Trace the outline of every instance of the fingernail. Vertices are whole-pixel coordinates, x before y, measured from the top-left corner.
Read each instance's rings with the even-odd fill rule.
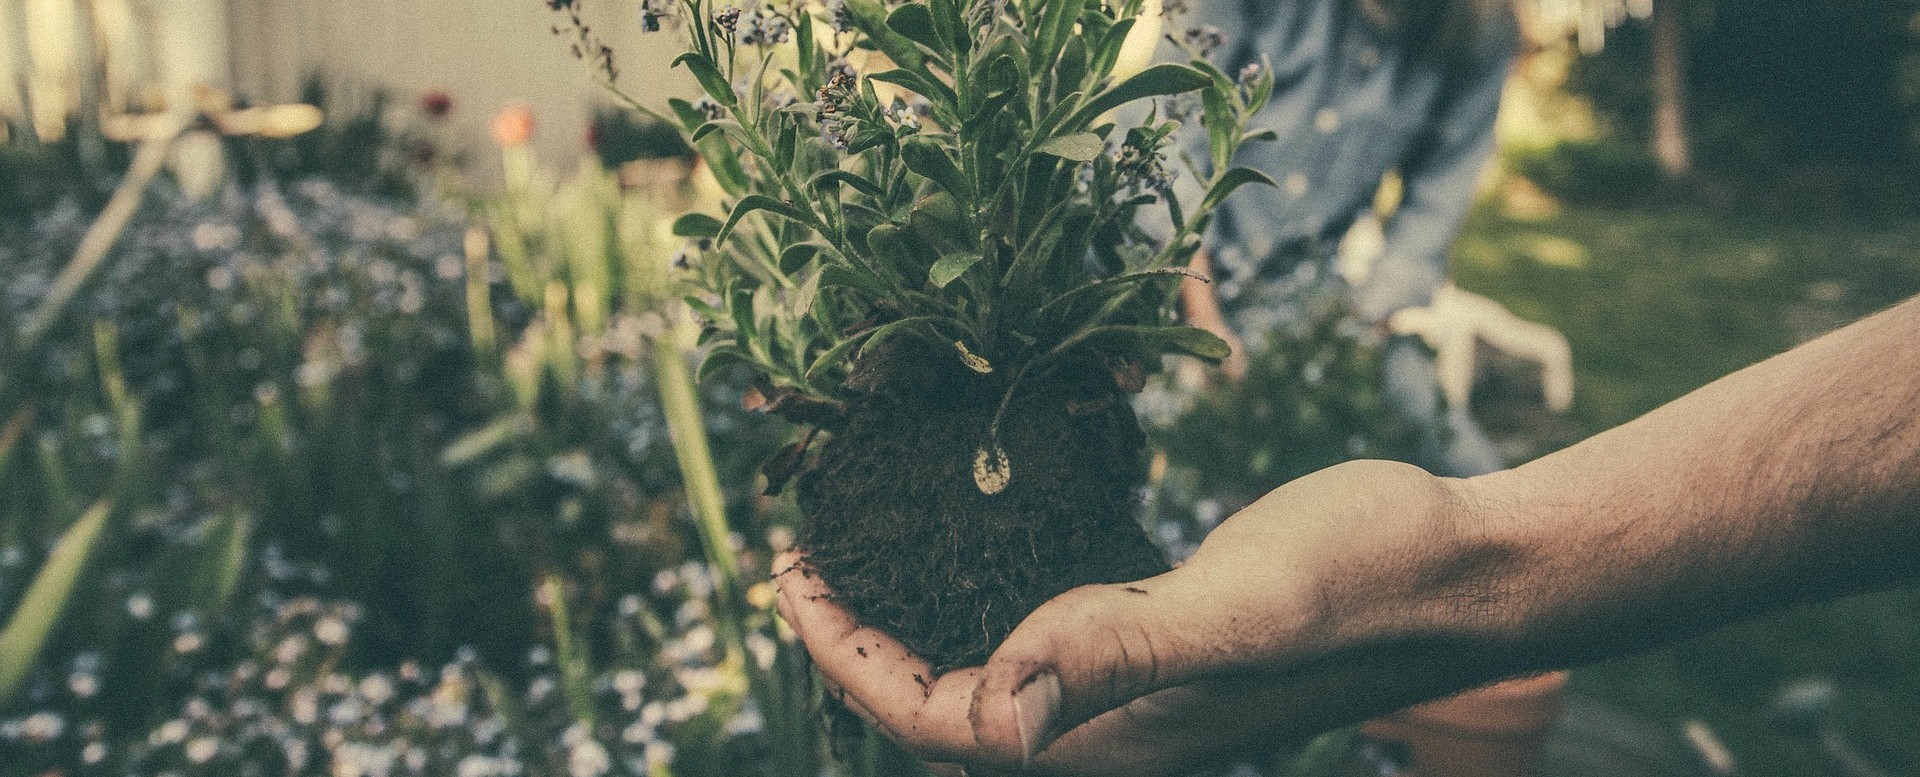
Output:
[[[1029,680],[1025,685],[1014,692],[1012,702],[1017,732],[1023,752],[1023,765],[1030,765],[1034,758],[1049,742],[1043,739],[1061,709],[1062,691],[1058,676],[1050,672],[1043,672]]]

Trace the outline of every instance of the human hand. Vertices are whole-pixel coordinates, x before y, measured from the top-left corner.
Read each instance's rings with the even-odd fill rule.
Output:
[[[1458,625],[1463,574],[1473,577],[1475,553],[1453,485],[1406,465],[1358,461],[1311,475],[1275,491],[1219,526],[1183,567],[1141,582],[1080,587],[1043,605],[1021,623],[985,665],[934,676],[929,665],[886,634],[860,625],[795,552],[775,560],[781,612],[806,644],[829,688],[849,709],[914,754],[934,764],[967,764],[977,777],[989,768],[1048,774],[1164,775],[1227,761],[1493,678],[1498,674]]]
[[[1179,292],[1181,313],[1187,323],[1216,335],[1229,345],[1229,354],[1220,364],[1222,372],[1231,382],[1240,382],[1247,373],[1249,362],[1244,341],[1235,334],[1227,322],[1211,280],[1201,280],[1210,273],[1210,258],[1205,250],[1196,252],[1187,269],[1201,277],[1188,277],[1182,280]]]

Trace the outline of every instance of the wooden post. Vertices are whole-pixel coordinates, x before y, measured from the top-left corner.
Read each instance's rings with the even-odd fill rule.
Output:
[[[1655,102],[1652,132],[1653,150],[1668,179],[1688,176],[1692,168],[1689,127],[1687,118],[1686,55],[1683,0],[1655,0],[1652,11],[1652,57],[1653,87]]]
[[[32,106],[28,78],[30,63],[27,56],[24,3],[20,0],[0,0],[0,78],[6,82],[0,84],[0,124],[16,120],[23,140],[30,143],[38,140],[32,124]]]

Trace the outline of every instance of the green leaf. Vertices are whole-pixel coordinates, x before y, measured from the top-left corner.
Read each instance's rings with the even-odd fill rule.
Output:
[[[252,515],[238,508],[228,508],[214,523],[209,532],[190,587],[192,607],[198,612],[213,613],[223,612],[239,582],[245,567],[254,520]]]
[[[908,169],[931,180],[958,200],[967,201],[973,197],[973,189],[954,160],[940,144],[923,136],[913,136],[902,144],[902,158]]]
[[[1103,78],[1110,73],[1124,45],[1127,35],[1138,20],[1135,17],[1121,20],[1110,26],[1102,39],[1099,47],[1095,52],[1089,67],[1091,71],[1098,74]]]
[[[695,379],[697,383],[705,383],[715,374],[731,365],[739,364],[752,366],[753,362],[742,349],[733,345],[718,345],[709,350],[696,370]]]
[[[1035,151],[1077,162],[1089,162],[1105,149],[1104,141],[1093,132],[1082,132],[1053,138],[1038,146]]]
[[[952,88],[941,82],[925,78],[911,71],[897,68],[869,75],[868,80],[895,84],[934,101],[937,108],[942,104],[950,107],[958,100]]]
[[[918,237],[944,254],[975,250],[974,237],[967,228],[965,216],[956,197],[946,192],[938,192],[922,198],[915,203],[909,217],[910,226]]]
[[[868,124],[850,140],[845,153],[850,156],[856,156],[867,150],[883,146],[893,147],[895,139],[894,133],[882,127]]]
[[[1232,348],[1218,336],[1199,328],[1183,326],[1156,326],[1112,325],[1089,330],[1081,339],[1087,342],[1106,340],[1119,340],[1141,350],[1160,353],[1182,353],[1215,362],[1228,358]]]
[[[728,311],[735,328],[736,335],[741,344],[751,348],[757,333],[753,305],[753,293],[744,289],[736,288],[728,295]]]
[[[723,190],[730,195],[737,195],[747,191],[749,185],[746,172],[737,154],[723,137],[710,137],[696,145],[701,155],[707,162],[709,169],[721,185]]]
[[[707,121],[706,115],[693,107],[691,103],[684,98],[669,98],[667,102],[671,110],[681,123],[683,131],[690,133]]]
[[[845,184],[866,195],[878,198],[884,196],[884,191],[879,184],[859,175],[843,170],[829,170],[814,176],[807,184],[810,189],[823,189],[830,185]]]
[[[1208,133],[1210,159],[1214,170],[1224,170],[1229,164],[1233,149],[1234,135],[1238,128],[1231,100],[1219,85],[1215,84],[1202,92],[1203,113],[1202,122]]]
[[[683,302],[699,316],[715,327],[721,327],[728,323],[729,319],[727,315],[718,308],[704,300],[693,296],[683,297]]]
[[[766,195],[752,194],[742,198],[732,211],[715,239],[717,243],[724,243],[742,218],[755,211],[765,210],[809,226],[814,226],[812,214],[796,205],[778,200]]]
[[[884,223],[876,226],[869,231],[865,238],[872,255],[880,264],[879,271],[883,274],[889,273],[898,278],[910,278],[916,276],[928,263],[916,259],[901,227],[891,223]]]
[[[931,10],[925,4],[909,3],[897,7],[887,18],[887,26],[899,34],[936,52],[946,53],[951,47],[937,35]]]
[[[1265,173],[1251,168],[1240,167],[1230,170],[1212,185],[1202,202],[1201,207],[1202,212],[1210,210],[1217,206],[1236,189],[1247,184],[1255,183],[1271,186],[1277,186],[1276,182]]]
[[[932,0],[929,4],[931,12],[931,19],[936,33],[940,38],[950,42],[946,49],[963,54],[967,53],[971,47],[972,39],[964,24],[957,0]]]
[[[875,46],[898,66],[919,72],[924,69],[924,57],[912,41],[888,27],[886,21],[886,9],[879,0],[847,0],[846,6],[856,27],[866,34]]]
[[[733,107],[738,103],[731,85],[711,60],[696,52],[685,52],[671,63],[670,67],[684,64],[693,74],[709,97],[724,106]]]
[[[937,288],[945,288],[984,258],[979,254],[968,253],[942,257],[932,265],[928,275],[928,281]]]
[[[904,325],[931,322],[935,318],[927,316],[921,316],[900,320],[852,334],[818,357],[805,373],[805,380],[811,383],[820,378],[827,370],[844,361],[859,347],[864,352],[863,344],[873,341],[873,338],[896,331]]]
[[[909,327],[929,323],[936,319],[930,316],[922,316],[898,320],[875,328],[859,350],[861,356],[881,342],[898,334],[912,331]]]
[[[811,15],[804,7],[799,13],[793,25],[796,49],[796,58],[800,71],[810,75],[814,72],[813,63],[818,50],[814,36]],[[818,87],[818,83],[801,83],[803,93],[809,93]],[[799,84],[800,79],[789,79]]]
[[[1179,278],[1205,278],[1197,273],[1181,268],[1165,268],[1134,272],[1094,281],[1074,288],[1046,303],[1037,311],[1037,315],[1044,316],[1051,312],[1067,310],[1069,305],[1079,302],[1083,298],[1104,293],[1120,293],[1131,285],[1149,281],[1168,280]]]
[[[798,125],[790,119],[782,123],[775,145],[775,166],[776,174],[784,175],[792,168],[795,159],[798,140]]]
[[[875,330],[870,329],[843,340],[817,358],[805,372],[805,380],[810,383],[816,381],[829,369],[846,359],[852,351],[867,339]]]
[[[823,288],[849,288],[864,292],[877,299],[892,298],[892,290],[876,278],[862,271],[839,265],[827,265],[822,268],[821,281]]]
[[[1249,115],[1258,113],[1264,108],[1270,99],[1275,87],[1275,80],[1271,63],[1267,56],[1263,54],[1260,61],[1262,66],[1260,75],[1250,90],[1247,111]]]
[[[789,303],[792,311],[792,316],[797,319],[807,316],[811,311],[821,287],[821,272],[813,272],[808,277],[794,293]]]
[[[1189,66],[1167,63],[1150,67],[1095,96],[1075,113],[1067,126],[1077,127],[1110,110],[1139,99],[1180,94],[1203,88],[1213,82],[1206,74]]]
[[[1088,53],[1085,32],[1069,35],[1054,68],[1054,94],[1059,94],[1074,91],[1085,80],[1088,69]]]
[[[23,682],[40,658],[40,652],[59,623],[91,554],[100,541],[111,510],[111,502],[104,500],[96,503],[64,533],[16,606],[0,635],[0,710],[9,707]]]
[[[1038,72],[1049,65],[1059,54],[1085,6],[1084,0],[1053,0],[1042,4],[1042,16],[1036,29],[1031,51],[1031,69]]]
[[[673,235],[681,237],[696,238],[712,238],[718,235],[723,225],[721,221],[711,215],[696,212],[685,214],[675,220],[672,225],[671,230]]]
[[[820,252],[820,245],[810,242],[792,244],[781,252],[777,264],[782,273],[790,276],[798,272]]]

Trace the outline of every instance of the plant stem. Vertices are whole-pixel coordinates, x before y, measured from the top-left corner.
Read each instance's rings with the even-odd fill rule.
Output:
[[[142,202],[146,187],[163,167],[174,140],[187,125],[175,119],[142,142],[125,176],[98,217],[87,230],[73,257],[56,278],[41,305],[34,310],[23,327],[18,350],[23,354],[31,352],[84,283],[104,261]]]
[[[694,381],[679,344],[684,324],[676,324],[652,341],[653,368],[668,428],[703,549],[715,578],[716,621],[722,624],[729,651],[745,659],[744,636],[739,615],[739,568],[731,549],[731,535],[725,513],[725,503],[706,432]]]

